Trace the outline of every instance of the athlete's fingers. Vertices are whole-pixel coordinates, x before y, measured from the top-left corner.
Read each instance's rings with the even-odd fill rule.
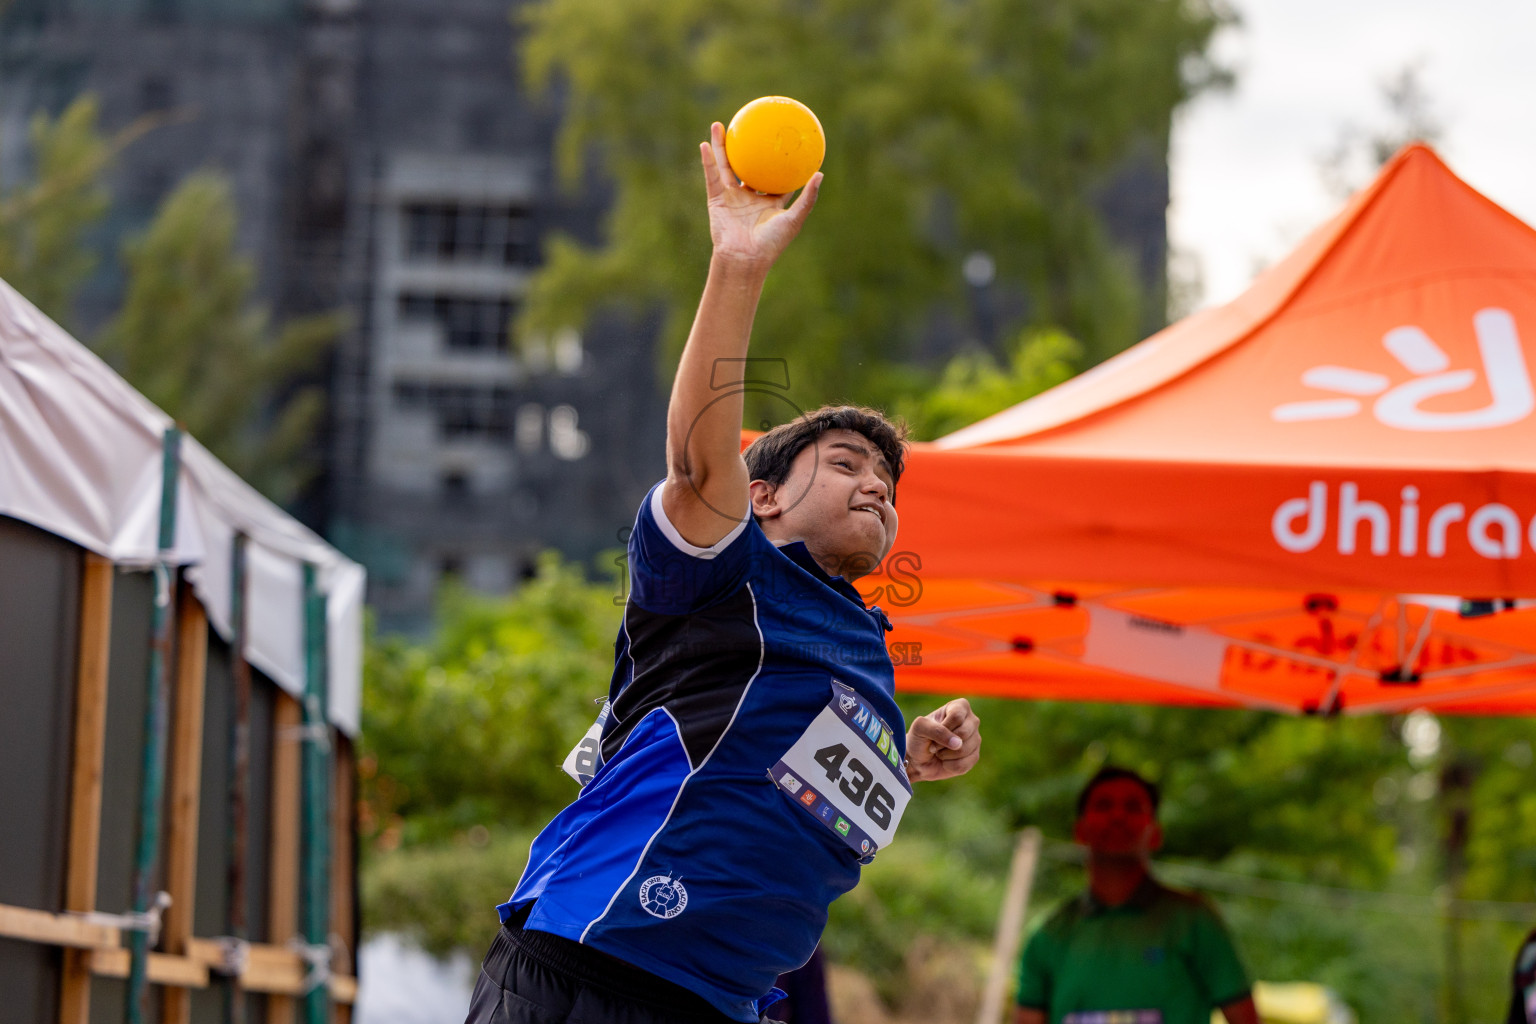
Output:
[[[909,754],[906,764],[906,772],[910,781],[927,781],[937,778],[942,764],[933,754],[933,747],[925,741],[917,741],[909,744]]]
[[[961,747],[955,750],[941,750],[936,753],[936,758],[950,765],[968,762],[965,770],[978,759],[981,742],[981,736],[979,730],[979,720],[973,716],[963,728],[964,741]]]
[[[979,721],[967,698],[955,698],[933,714],[937,717],[942,715],[941,722],[952,731],[961,735],[967,735],[978,727]]]
[[[731,187],[738,185],[738,179],[731,168],[726,155],[725,142],[725,127],[717,121],[711,124],[711,139],[710,143],[718,176],[723,186]]]
[[[931,713],[914,720],[912,730],[914,734],[950,751],[959,751],[964,747],[967,739],[979,729],[979,721],[965,698],[957,698]]]
[[[979,762],[979,748],[963,756],[951,759],[940,760],[940,774],[936,777],[943,778],[954,778],[967,772]]]
[[[920,716],[914,720],[909,731],[909,747],[913,745],[911,740],[924,741],[940,749],[959,750],[963,745],[964,739],[944,725],[939,712],[928,715]]]
[[[924,754],[923,748],[930,748],[929,744],[921,741],[914,747],[909,747],[910,752],[907,768],[908,779],[912,781],[933,781],[951,778],[964,774],[979,762],[980,735],[975,735],[966,749],[959,751],[937,750]]]
[[[954,735],[960,737],[962,742],[958,748],[952,747],[949,751],[941,752],[939,756],[949,758],[970,754],[980,744],[979,717],[971,710],[967,701],[962,699],[946,706],[944,723]]]
[[[701,160],[704,171],[707,197],[712,199],[721,192],[724,187],[712,152],[710,143],[700,143]]]
[[[797,231],[815,205],[823,178],[822,172],[817,171],[812,176],[788,210]]]

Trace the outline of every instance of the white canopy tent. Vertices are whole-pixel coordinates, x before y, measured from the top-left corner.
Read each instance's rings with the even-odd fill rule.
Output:
[[[328,720],[355,737],[360,719],[364,570],[257,492],[188,436],[180,448],[175,544],[164,557],[157,548],[164,434],[174,423],[96,356],[5,283],[0,281],[0,514],[24,521],[122,565],[148,565],[160,557],[183,567],[214,629],[226,640],[232,637],[230,576],[234,538],[240,532],[248,537],[248,661],[295,697],[304,694],[303,565],[315,565],[319,591],[327,597]]]

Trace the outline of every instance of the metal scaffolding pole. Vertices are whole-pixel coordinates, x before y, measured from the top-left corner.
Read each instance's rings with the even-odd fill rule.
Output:
[[[305,938],[311,958],[311,984],[305,995],[305,1024],[328,1024],[330,1019],[329,962],[321,950],[329,944],[329,905],[330,830],[327,650],[327,599],[318,586],[318,569],[312,564],[304,564],[305,663],[306,689],[303,705],[306,742],[303,761],[303,846],[302,897]]]
[[[249,938],[246,911],[246,858],[248,843],[249,710],[251,695],[250,667],[246,657],[248,621],[246,594],[248,559],[248,537],[236,532],[232,549],[231,568],[231,624],[232,628],[231,661],[234,689],[229,718],[229,767],[228,794],[230,812],[228,833],[227,918],[228,935],[239,943]],[[238,973],[232,973],[224,989],[224,1018],[227,1024],[245,1024],[245,1002]]]
[[[177,492],[181,430],[173,425],[163,434],[162,485],[157,558],[153,565],[154,593],[151,620],[152,642],[149,659],[139,816],[139,831],[132,890],[132,912],[139,915],[148,913],[153,903],[154,870],[158,859],[165,774],[165,754],[168,717],[167,667],[170,659],[174,614],[171,606],[176,576],[166,557],[175,543]],[[125,1014],[128,1024],[143,1024],[150,932],[141,926],[129,934],[130,963]]]

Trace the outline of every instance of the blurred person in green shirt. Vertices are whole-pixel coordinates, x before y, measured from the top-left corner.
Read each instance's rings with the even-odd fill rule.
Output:
[[[1165,888],[1150,873],[1150,857],[1162,844],[1162,831],[1157,819],[1158,787],[1128,768],[1104,767],[1086,784],[1078,799],[1074,839],[1088,849],[1088,891],[1060,906],[1030,939],[1021,958],[1015,1024],[1209,1024],[1212,1009],[1220,1007],[1229,1024],[1259,1024],[1249,981],[1230,937],[1215,911],[1201,897]]]
[[[1536,929],[1525,938],[1518,951],[1513,972],[1513,991],[1505,1024],[1536,1024]]]

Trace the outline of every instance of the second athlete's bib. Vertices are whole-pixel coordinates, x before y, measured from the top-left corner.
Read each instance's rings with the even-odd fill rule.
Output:
[[[603,730],[610,716],[610,705],[607,698],[600,698],[602,706],[595,722],[568,754],[561,766],[562,770],[576,781],[583,788],[590,783],[603,762],[601,747]]]
[[[774,766],[769,777],[801,809],[830,830],[864,860],[891,842],[913,791],[901,764],[899,738],[853,689],[833,679],[833,699]]]

